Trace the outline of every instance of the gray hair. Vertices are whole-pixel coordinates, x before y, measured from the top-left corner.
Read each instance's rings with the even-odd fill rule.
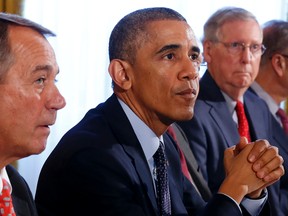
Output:
[[[257,23],[259,24],[255,16],[250,12],[242,8],[234,7],[223,7],[210,16],[210,17],[206,22],[204,26],[204,31],[203,42],[207,40],[212,41],[218,41],[219,37],[219,30],[224,24],[228,22],[242,20],[244,21],[249,20],[253,20]],[[260,29],[260,24],[259,27]]]
[[[53,32],[46,28],[32,21],[22,17],[18,15],[6,13],[0,13],[0,66],[1,64],[0,71],[0,82],[2,82],[5,75],[8,70],[13,63],[13,53],[11,53],[11,46],[9,42],[9,36],[8,32],[9,26],[22,26],[30,28],[36,31],[40,34],[45,38],[45,36],[56,36]]]
[[[261,65],[266,63],[275,53],[284,54],[288,55],[288,22],[281,20],[270,20],[262,25],[263,33],[263,44],[265,45],[266,49],[265,53],[262,55],[261,60]]]

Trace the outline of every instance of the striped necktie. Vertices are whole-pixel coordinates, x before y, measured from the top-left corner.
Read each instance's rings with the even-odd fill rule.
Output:
[[[280,118],[282,125],[284,131],[287,136],[288,134],[288,119],[287,115],[283,109],[279,108],[277,112],[276,111],[276,115]]]

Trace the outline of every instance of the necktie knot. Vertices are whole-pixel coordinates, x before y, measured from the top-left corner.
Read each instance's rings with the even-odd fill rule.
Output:
[[[165,155],[164,146],[164,145],[161,141],[159,147],[153,157],[154,159],[156,171],[156,183],[155,181],[157,195],[157,199],[159,210],[161,216],[167,216],[171,215],[171,205],[169,187],[168,181],[167,160]]]
[[[0,194],[0,215],[3,216],[16,216],[16,214],[15,214],[12,202],[12,198],[10,192],[10,188],[8,182],[4,179],[2,179],[3,186],[2,190]]]
[[[245,111],[243,103],[241,101],[237,101],[235,109],[237,114],[238,122],[238,130],[239,134],[241,137],[243,136],[247,138],[249,142],[251,141],[249,129],[249,126],[247,118],[245,114]]]
[[[282,109],[280,107],[276,113],[276,115],[280,118],[284,132],[287,134],[288,134],[288,118],[286,112]]]

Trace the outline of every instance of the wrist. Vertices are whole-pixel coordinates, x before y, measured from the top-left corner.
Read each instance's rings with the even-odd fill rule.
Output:
[[[246,195],[245,197],[249,199],[255,200],[258,199],[262,199],[267,196],[267,192],[268,193],[266,188],[259,190]]]
[[[229,177],[226,177],[222,183],[220,187],[218,192],[223,194],[227,195],[233,199],[239,204],[240,204],[242,200],[247,193],[248,191],[248,187],[243,185],[237,186],[235,185],[235,181],[229,179]]]

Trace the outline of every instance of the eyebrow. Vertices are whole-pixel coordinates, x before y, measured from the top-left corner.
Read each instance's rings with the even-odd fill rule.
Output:
[[[157,53],[158,54],[164,52],[168,50],[178,49],[180,46],[181,45],[173,44],[169,44],[171,45],[167,45],[161,48]],[[200,48],[197,46],[192,46],[191,49],[193,52],[197,52],[200,53]]]
[[[36,73],[38,71],[44,71],[51,72],[53,69],[54,68],[50,65],[38,65],[34,68],[33,73]],[[59,67],[56,74],[59,74],[60,70],[59,72]]]
[[[167,45],[161,48],[157,53],[158,54],[164,52],[168,50],[177,49],[181,46],[180,45],[174,44],[169,44],[171,45]]]
[[[200,52],[200,48],[197,46],[192,46],[191,50],[195,52],[201,53]]]

